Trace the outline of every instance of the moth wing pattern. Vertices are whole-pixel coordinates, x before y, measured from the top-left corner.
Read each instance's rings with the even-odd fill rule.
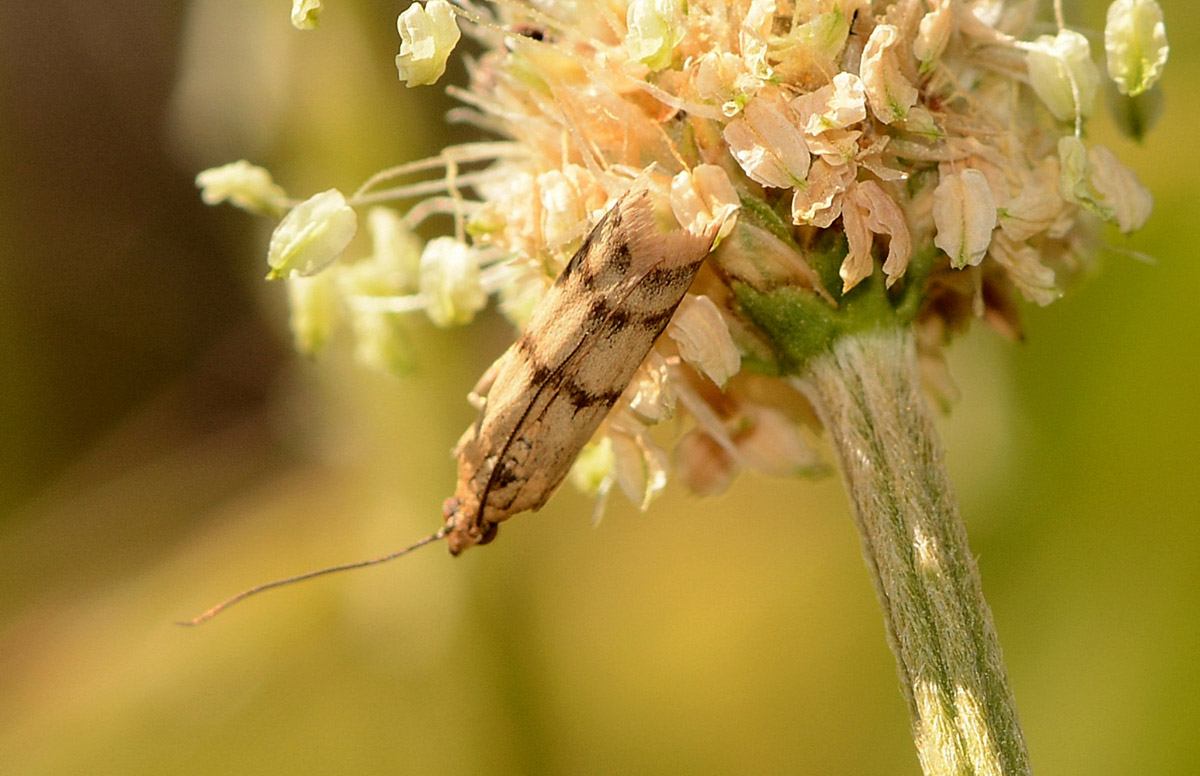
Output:
[[[717,224],[701,235],[682,229],[666,232],[659,223],[647,184],[639,181],[600,219],[536,308],[523,334],[498,360],[477,422],[465,433],[456,450],[459,462],[457,488],[444,507],[448,546],[452,554],[494,538],[498,524],[514,514],[540,508],[553,493],[671,319],[715,239]]]

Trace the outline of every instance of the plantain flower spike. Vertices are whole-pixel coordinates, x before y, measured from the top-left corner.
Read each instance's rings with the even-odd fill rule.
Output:
[[[635,181],[644,182],[665,230],[718,231],[716,243],[678,310],[580,457],[573,480],[601,498],[615,488],[643,507],[662,490],[671,472],[699,492],[718,492],[742,469],[784,476],[825,470],[810,446],[821,425],[791,380],[833,332],[855,331],[889,321],[912,328],[929,386],[943,397],[955,394],[940,359],[949,334],[978,319],[1011,336],[1020,333],[1020,300],[1043,306],[1063,296],[1086,269],[1104,223],[1126,233],[1147,220],[1153,201],[1134,173],[1085,131],[1103,78],[1130,96],[1153,88],[1168,56],[1162,11],[1153,0],[1116,0],[1109,9],[1103,71],[1083,34],[1060,23],[1049,35],[1025,2],[934,0],[647,0],[500,2],[431,0],[409,5],[397,18],[399,79],[410,86],[437,82],[462,34],[472,38],[473,53],[455,117],[478,126],[485,138],[379,174],[349,198],[332,189],[292,208],[274,231],[268,257],[273,277],[290,277],[297,343],[304,351],[316,351],[337,326],[348,326],[362,361],[393,372],[415,359],[404,323],[421,312],[438,327],[468,323],[494,298],[515,338],[597,221]],[[279,217],[288,203],[266,173],[243,162],[201,173],[202,196]],[[373,248],[343,260],[360,209],[365,212]],[[293,19],[314,22],[319,2],[295,0]],[[450,228],[424,243],[414,236],[434,226],[433,215]],[[407,209],[375,209],[385,198],[405,203]]]

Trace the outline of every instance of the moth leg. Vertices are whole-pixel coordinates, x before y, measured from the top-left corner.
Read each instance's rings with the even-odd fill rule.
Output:
[[[507,355],[507,352],[495,360],[485,371],[467,397],[469,403],[476,409],[482,411],[486,405],[486,398],[492,387]]]

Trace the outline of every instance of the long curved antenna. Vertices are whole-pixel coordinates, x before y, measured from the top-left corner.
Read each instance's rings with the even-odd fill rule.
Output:
[[[212,618],[237,602],[267,590],[338,572],[356,569],[379,564],[398,558],[414,550],[431,543],[445,538],[447,529],[443,527],[433,534],[420,540],[409,546],[380,557],[320,569],[262,584],[243,591],[216,605],[191,620],[177,621],[178,625],[194,626]]]

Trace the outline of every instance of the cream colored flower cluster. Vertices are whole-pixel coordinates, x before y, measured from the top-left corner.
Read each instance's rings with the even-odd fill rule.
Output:
[[[423,309],[438,326],[468,322],[492,294],[518,329],[607,206],[641,176],[680,222],[729,216],[721,245],[576,468],[577,482],[604,493],[614,483],[643,505],[661,489],[672,463],[651,426],[682,413],[693,421],[675,448],[675,466],[692,489],[715,493],[740,466],[785,476],[818,467],[799,429],[812,422],[799,395],[786,383],[741,364],[754,335],[729,289],[732,276],[770,288],[792,282],[837,312],[878,275],[893,299],[918,297],[910,317],[927,352],[936,352],[947,329],[979,316],[1010,330],[1016,327],[1013,295],[1046,305],[1086,261],[1100,220],[1131,232],[1148,218],[1151,196],[1109,150],[1082,140],[1082,123],[1092,112],[1101,78],[1086,37],[1063,26],[1035,20],[1036,2],[989,0],[540,0],[532,3],[429,0],[400,14],[398,74],[409,86],[437,81],[462,31],[480,41],[485,52],[469,65],[470,85],[452,91],[465,105],[453,115],[501,139],[447,149],[441,156],[382,173],[349,198],[328,191],[290,211],[271,242],[272,275],[290,278],[297,340],[307,349],[318,347],[340,309],[355,329],[361,358],[384,367],[405,361],[396,339],[400,317]],[[1133,96],[1153,87],[1167,54],[1161,11],[1153,0],[1117,0],[1110,9],[1105,39],[1108,72],[1121,92]],[[374,207],[367,217],[375,252],[359,262],[334,264],[356,228],[353,208],[415,193],[426,198],[406,214]],[[411,230],[437,214],[453,217],[456,234],[421,245]],[[814,264],[806,247],[830,242],[840,247],[834,278]],[[381,189],[388,180],[432,171],[443,178]],[[297,0],[292,18],[313,21],[320,2]],[[277,191],[239,194],[242,202],[280,201]]]

